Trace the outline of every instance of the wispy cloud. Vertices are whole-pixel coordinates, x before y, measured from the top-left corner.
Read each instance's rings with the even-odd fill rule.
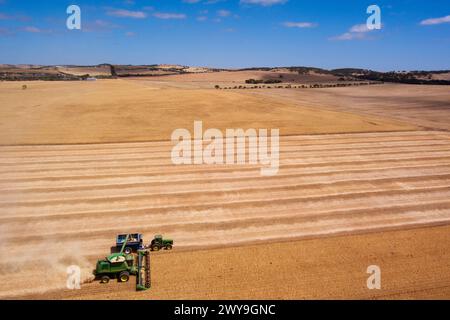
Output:
[[[364,33],[372,31],[367,27],[367,24],[357,24],[359,25],[355,25],[350,28],[350,33]]]
[[[420,24],[421,25],[425,26],[442,24],[446,23],[450,23],[450,15],[447,16],[438,18],[431,18],[421,21]]]
[[[15,32],[12,32],[10,29],[6,28],[0,27],[0,36],[6,36],[11,35]]]
[[[352,40],[361,40],[365,39],[365,35],[361,33],[353,33],[347,32],[345,33],[335,37],[331,38],[331,40],[343,41]]]
[[[313,28],[318,26],[318,24],[309,22],[285,22],[284,21],[283,26],[290,28]]]
[[[85,32],[103,32],[108,31],[114,29],[121,28],[121,26],[115,24],[104,20],[98,19],[93,22],[86,22],[83,26],[82,31]]]
[[[345,33],[335,37],[330,38],[330,40],[344,41],[353,40],[360,40],[367,39],[368,33],[375,30],[368,29],[367,24],[359,24],[351,27],[348,32]]]
[[[158,12],[160,13],[155,13],[152,15],[156,18],[161,19],[185,19],[187,16],[185,14],[175,13],[162,13]]]
[[[231,12],[227,10],[218,10],[217,12],[218,16],[223,17],[227,17],[231,15]]]
[[[23,15],[10,15],[3,13],[0,12],[0,20],[14,20],[23,21],[27,21],[31,20],[31,18],[27,16]]]
[[[201,3],[205,5],[209,5],[214,4],[221,2],[228,1],[226,0],[204,0],[206,1],[198,0],[182,0],[182,2],[190,4],[194,4]]]
[[[24,31],[32,33],[38,33],[42,32],[41,29],[38,28],[33,26],[26,26],[28,27],[24,27]]]
[[[143,19],[147,17],[147,13],[146,13],[142,11],[133,11],[122,9],[109,9],[107,12],[108,15],[118,17],[126,18]]]
[[[226,1],[227,0],[208,0],[203,3],[203,4],[207,5],[211,5],[222,2]]]
[[[21,29],[24,31],[30,33],[51,33],[52,31],[53,30],[43,29],[33,26],[27,26]]]
[[[259,5],[264,6],[270,6],[279,4],[283,4],[287,2],[289,0],[240,0],[240,3],[243,4]]]

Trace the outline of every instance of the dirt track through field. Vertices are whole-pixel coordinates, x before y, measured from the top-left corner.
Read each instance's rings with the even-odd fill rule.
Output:
[[[421,226],[450,224],[450,133],[430,131],[413,131],[409,132],[311,135],[282,137],[280,145],[280,171],[274,178],[260,176],[260,167],[255,165],[173,166],[170,161],[171,142],[115,143],[111,144],[10,146],[0,147],[0,226],[1,256],[9,256],[8,260],[0,262],[0,297],[42,292],[65,286],[65,268],[71,264],[81,265],[86,280],[96,259],[106,255],[117,233],[140,231],[147,241],[158,232],[175,239],[176,251],[209,246],[228,246],[293,239]]]

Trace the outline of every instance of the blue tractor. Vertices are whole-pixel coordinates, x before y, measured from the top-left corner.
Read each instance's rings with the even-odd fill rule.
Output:
[[[130,254],[139,250],[145,248],[143,241],[143,237],[142,234],[136,233],[132,234],[121,234],[117,236],[116,241],[116,249],[117,251],[121,250],[122,247],[126,240],[126,245],[123,251],[126,254]],[[127,239],[128,236],[128,241]]]

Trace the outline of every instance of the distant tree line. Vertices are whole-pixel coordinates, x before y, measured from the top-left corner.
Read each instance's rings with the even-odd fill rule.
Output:
[[[240,85],[225,87],[220,87],[219,85],[215,85],[215,89],[233,90],[240,89],[273,89],[271,88],[280,89],[304,89],[327,88],[347,87],[354,86],[360,86],[380,84],[384,82],[375,81],[377,82],[371,81],[366,81],[364,82],[342,83],[328,83],[312,84],[294,85],[290,84],[284,85],[273,85],[275,86],[258,85],[250,86]]]
[[[336,69],[331,71],[335,76],[346,77],[352,77],[359,80],[377,81],[393,83],[413,84],[426,85],[450,85],[450,80],[443,80],[433,79],[433,74],[439,74],[450,73],[450,70],[428,71],[420,71],[384,72],[380,72],[364,69],[356,69],[349,68],[345,69]]]
[[[255,79],[248,79],[244,81],[246,82],[244,83],[249,84],[271,84],[282,83],[282,80],[276,79],[257,80]]]
[[[313,72],[322,74],[333,75],[339,78],[339,81],[349,81],[353,80],[360,81],[375,81],[395,83],[430,85],[450,85],[450,80],[445,80],[433,79],[433,75],[440,74],[450,73],[450,70],[424,71],[402,71],[380,72],[367,69],[353,68],[344,68],[328,70],[320,68],[297,66],[293,66],[289,67],[275,67],[271,68],[267,67],[255,68],[248,68],[236,70],[234,71],[272,71],[278,69],[286,69],[301,75]],[[251,82],[247,84],[260,84]]]
[[[417,74],[408,72],[409,73],[401,73],[395,72],[381,73],[372,71],[366,74],[357,76],[355,76],[359,79],[396,83],[410,84],[431,85],[450,85],[450,81],[444,80],[432,79],[432,74],[428,73]],[[421,77],[427,77],[425,78],[419,78]]]
[[[70,81],[81,80],[81,77],[59,73],[44,73],[40,72],[34,73],[7,72],[0,72],[0,80],[4,81],[32,81],[36,80],[53,81]]]

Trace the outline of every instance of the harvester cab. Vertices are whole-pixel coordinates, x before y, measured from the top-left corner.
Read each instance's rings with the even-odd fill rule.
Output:
[[[100,280],[101,283],[108,283],[111,278],[117,278],[119,282],[128,282],[130,275],[136,275],[136,290],[140,291],[149,289],[151,285],[150,272],[150,254],[149,250],[141,249],[137,249],[137,259],[136,263],[132,252],[128,253],[125,252],[129,245],[128,241],[131,235],[125,235],[121,248],[120,253],[114,253],[102,260],[98,260],[96,268],[94,271],[95,278]]]
[[[104,259],[97,261],[96,269],[94,271],[95,278],[100,280],[101,283],[108,283],[111,278],[117,278],[121,282],[128,282],[130,275],[135,275],[137,270],[134,262],[134,258],[132,254],[128,254],[124,253],[125,248],[128,240],[128,235],[124,241],[121,249],[119,253],[114,253],[108,256]]]

